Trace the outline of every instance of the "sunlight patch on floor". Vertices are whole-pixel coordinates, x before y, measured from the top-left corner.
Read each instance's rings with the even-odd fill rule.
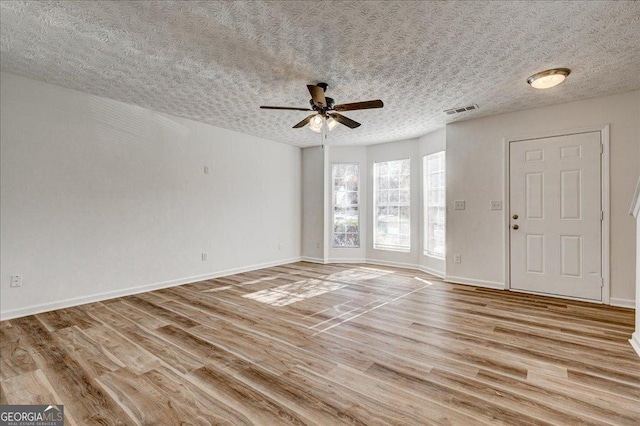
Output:
[[[266,289],[244,295],[242,297],[258,301],[273,306],[284,306],[306,299],[343,288],[347,286],[346,284],[324,281],[316,279],[310,279],[294,283],[287,284],[270,289]]]

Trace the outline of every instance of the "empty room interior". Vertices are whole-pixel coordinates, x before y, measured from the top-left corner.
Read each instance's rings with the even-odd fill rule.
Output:
[[[432,425],[546,424],[639,425],[640,416],[640,1],[20,1],[0,0],[0,374],[0,421],[1,425],[354,424]]]

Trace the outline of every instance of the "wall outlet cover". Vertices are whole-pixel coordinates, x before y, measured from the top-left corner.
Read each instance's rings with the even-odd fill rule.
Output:
[[[490,202],[490,206],[491,210],[502,210],[503,206],[502,200],[493,200]]]
[[[22,275],[13,275],[11,276],[10,287],[21,287],[22,285]]]
[[[454,254],[454,263],[459,264],[461,263],[461,255],[459,254]]]
[[[454,210],[465,210],[465,201],[463,200],[455,200],[454,203]]]

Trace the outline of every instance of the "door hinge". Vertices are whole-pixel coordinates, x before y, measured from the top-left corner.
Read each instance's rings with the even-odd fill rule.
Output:
[[[600,152],[602,155],[604,151],[604,147],[602,143],[600,146]]]
[[[605,278],[601,277],[601,288],[605,287],[604,286],[604,279]]]
[[[601,211],[601,215],[599,216],[601,216],[600,220],[603,221],[604,219],[604,213],[605,212]]]

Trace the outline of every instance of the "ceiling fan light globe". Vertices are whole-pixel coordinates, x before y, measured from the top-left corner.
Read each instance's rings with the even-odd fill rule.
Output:
[[[316,115],[310,120],[309,125],[310,129],[316,133],[320,133],[322,129],[323,125],[323,119],[320,115]]]
[[[330,117],[327,121],[327,127],[329,131],[332,131],[339,123],[334,118]]]

